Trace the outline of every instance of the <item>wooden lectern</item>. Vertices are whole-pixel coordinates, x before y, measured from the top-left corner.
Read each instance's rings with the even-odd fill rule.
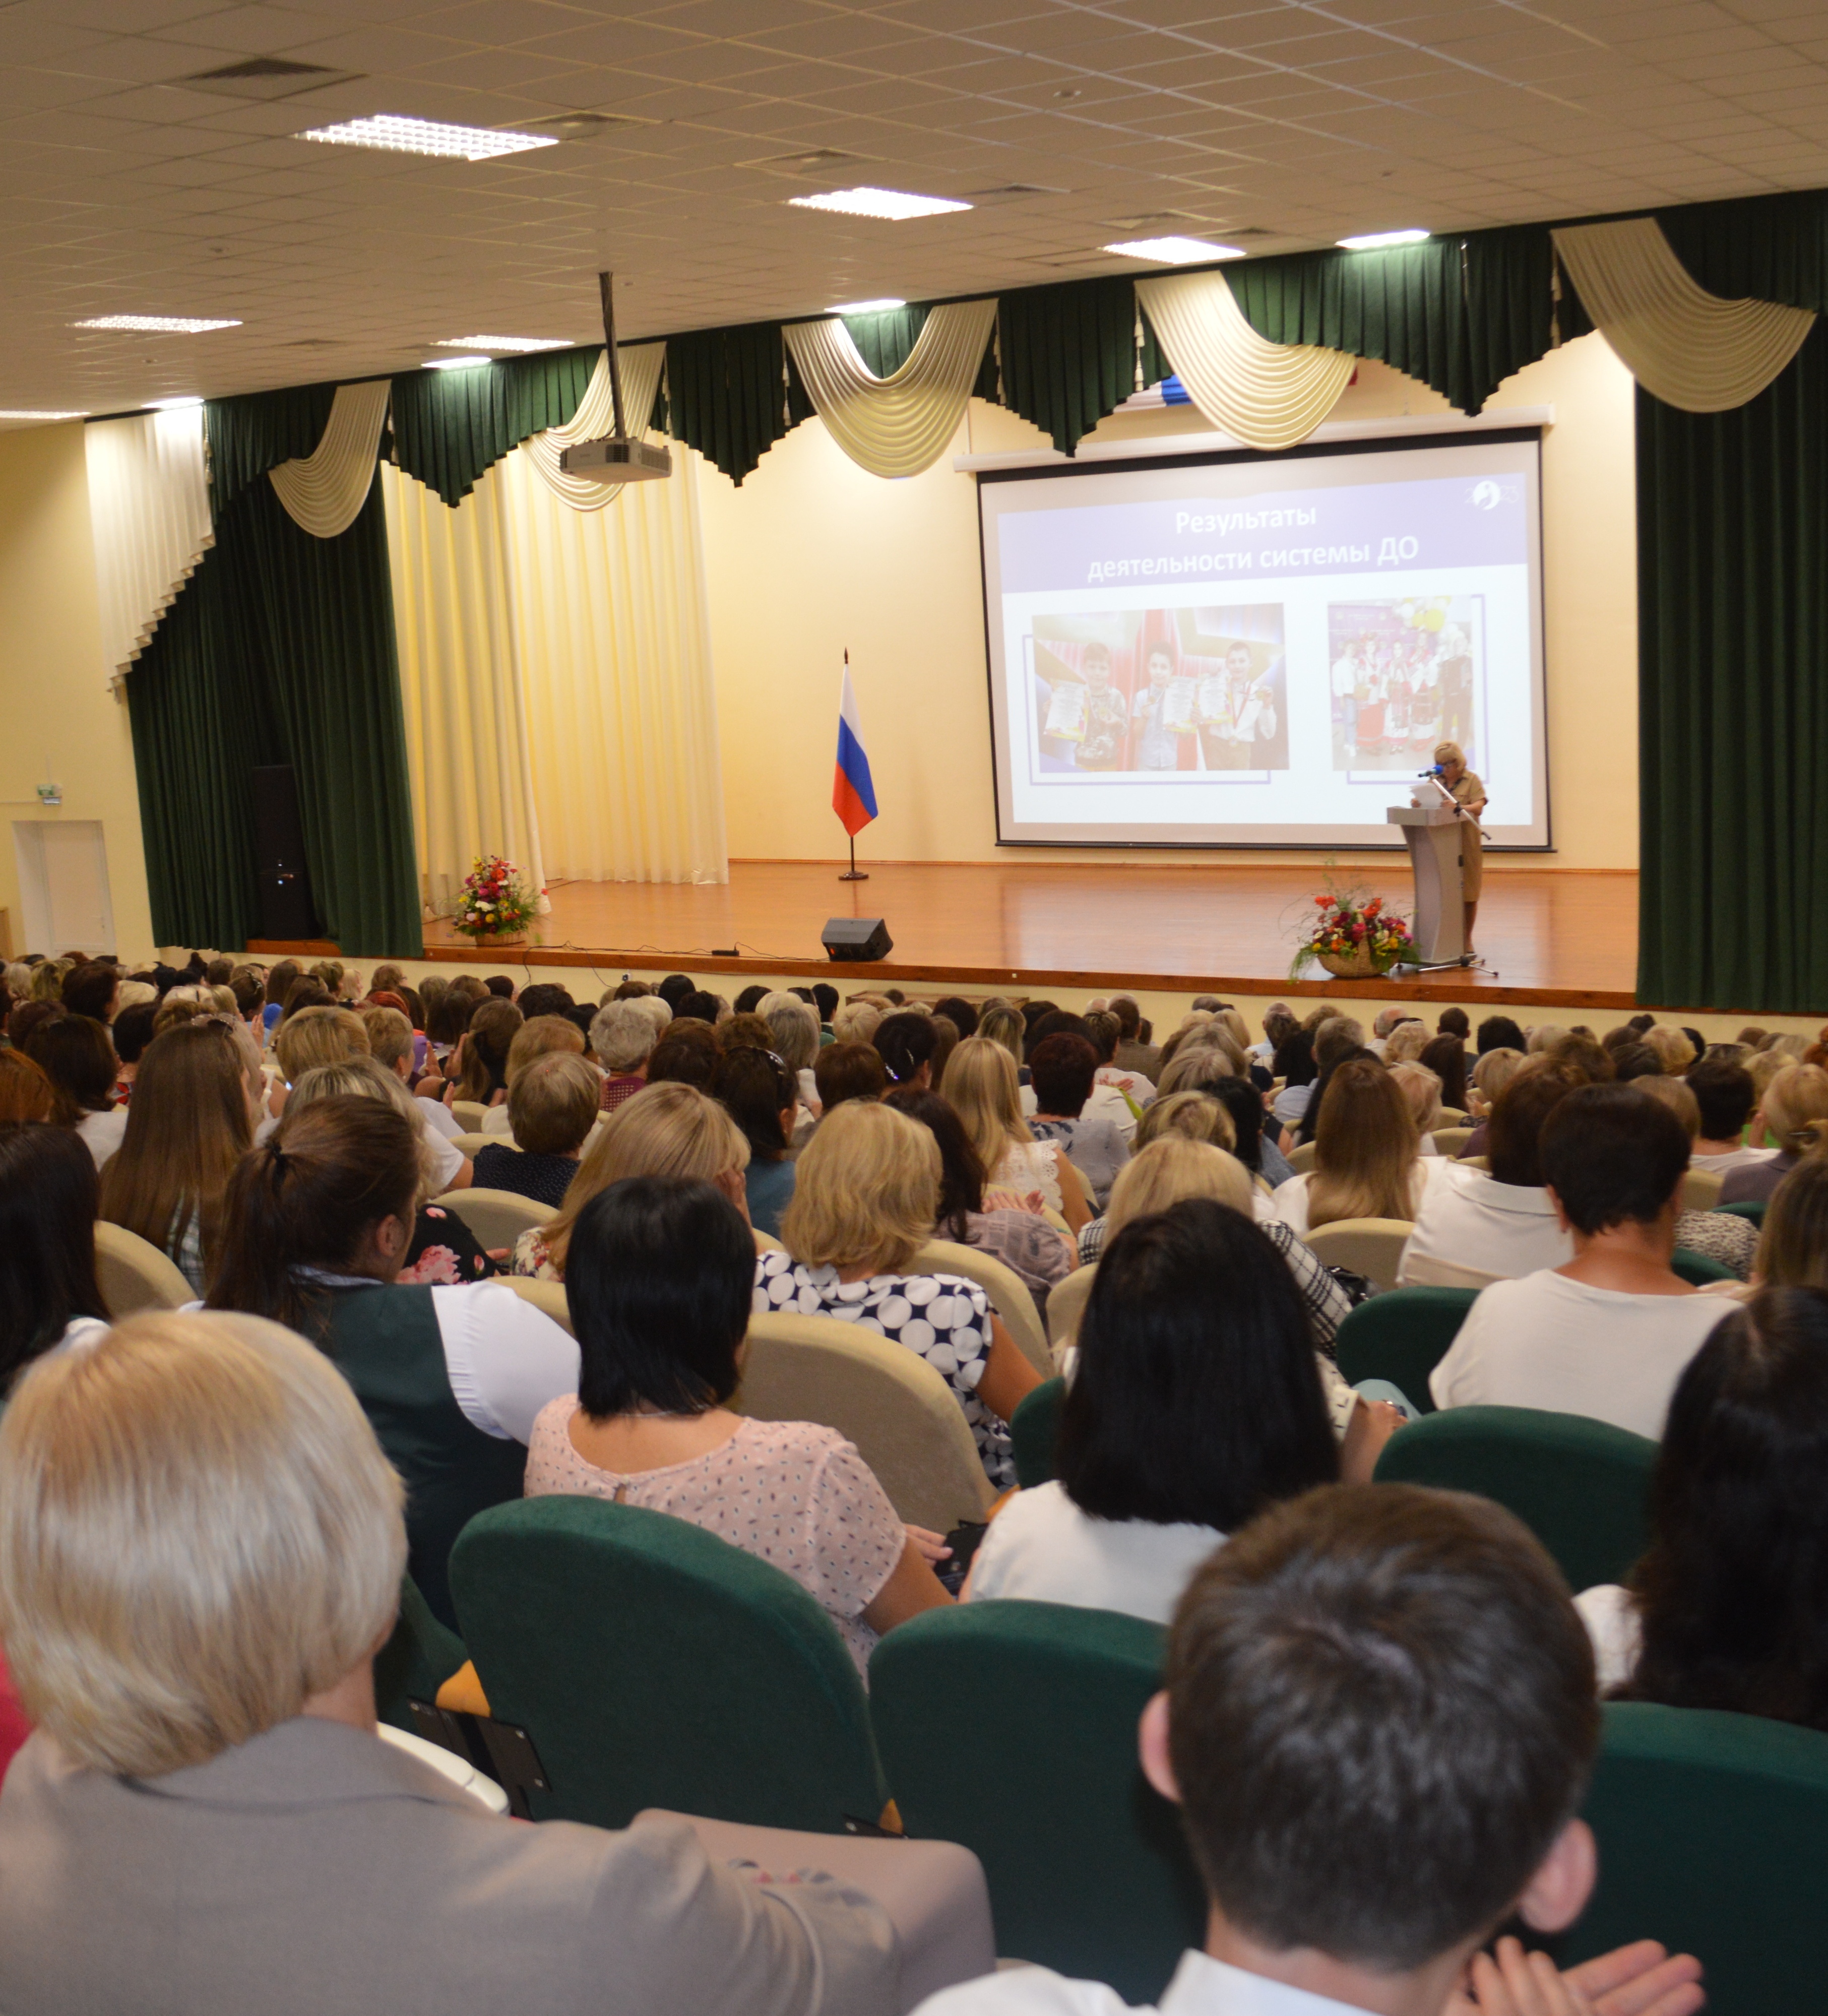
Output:
[[[1412,931],[1415,953],[1410,964],[1420,967],[1464,963],[1466,956],[1461,852],[1463,821],[1457,810],[1445,804],[1391,807],[1387,815],[1402,832],[1411,857],[1415,895]]]

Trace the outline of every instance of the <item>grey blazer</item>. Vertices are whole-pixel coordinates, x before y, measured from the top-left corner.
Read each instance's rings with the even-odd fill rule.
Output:
[[[424,1764],[350,1726],[301,1716],[197,1766],[146,1781],[75,1769],[41,1732],[16,1755],[0,1795],[0,2011],[12,2016],[890,2016],[899,2003],[896,1932],[878,1904],[837,1881],[761,1884],[710,1862],[691,1831],[679,1821],[646,1818],[620,1833],[557,1821],[534,1827],[495,1815]]]

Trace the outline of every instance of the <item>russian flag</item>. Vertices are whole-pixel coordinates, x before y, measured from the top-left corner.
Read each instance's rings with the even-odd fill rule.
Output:
[[[858,711],[847,662],[842,680],[833,804],[834,811],[851,838],[877,816],[877,808],[869,761],[863,746]]]

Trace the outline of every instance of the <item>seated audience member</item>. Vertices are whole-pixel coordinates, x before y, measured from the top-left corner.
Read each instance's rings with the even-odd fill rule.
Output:
[[[959,996],[948,996],[934,1004],[934,1014],[952,1021],[962,1039],[977,1033],[978,1011],[970,1003]]]
[[[473,1165],[476,1186],[520,1194],[556,1210],[562,1205],[599,1113],[599,1078],[581,1054],[561,1052],[538,1056],[518,1071],[511,1082],[507,1108],[514,1144],[491,1143],[478,1150]]]
[[[1772,1197],[1761,1227],[1751,1279],[1758,1285],[1828,1290],[1828,1157],[1817,1153],[1802,1163]]]
[[[1613,1049],[1614,1078],[1620,1084],[1664,1075],[1663,1064],[1657,1053],[1642,1042],[1629,1042]]]
[[[829,1022],[835,1042],[869,1044],[883,1018],[883,1011],[869,1001],[855,998],[834,1011]]]
[[[1080,1327],[1074,1368],[1063,1406],[1053,1481],[1017,1493],[999,1510],[973,1560],[966,1599],[1018,1598],[1120,1611],[1167,1624],[1193,1571],[1232,1532],[1276,1501],[1339,1477],[1340,1457],[1301,1302],[1286,1271],[1246,1214],[1207,1197],[1188,1195],[1168,1209],[1131,1219],[1107,1245]],[[1146,1147],[1124,1181],[1150,1157],[1221,1161],[1221,1151],[1182,1139]]]
[[[1765,1083],[1752,1127],[1751,1142],[1767,1141],[1776,1151],[1760,1161],[1726,1169],[1720,1195],[1721,1203],[1769,1201],[1790,1171],[1815,1147],[1818,1139],[1817,1122],[1828,1121],[1828,1071],[1818,1064],[1780,1064]]]
[[[1742,1283],[1748,1279],[1758,1242],[1758,1228],[1736,1214],[1708,1209],[1683,1209],[1677,1215],[1675,1244],[1727,1267]],[[1632,1081],[1636,1087],[1674,1112],[1693,1145],[1699,1134],[1700,1124],[1699,1105],[1685,1078],[1661,1074]]]
[[[0,1452],[0,1615],[22,1701],[38,1729],[12,1766],[0,1808],[0,2007],[49,2015],[149,2007],[298,2016],[334,2010],[427,2009],[480,2016],[535,2007],[553,2016],[623,2007],[775,2016],[816,2006],[884,2015],[895,2007],[893,1946],[853,1889],[811,1882],[786,1894],[707,1859],[679,1823],[650,1820],[615,1833],[565,1823],[536,1828],[491,1813],[441,1773],[377,1737],[371,1657],[391,1631],[407,1551],[401,1482],[344,1382],[322,1355],[275,1326],[239,1316],[139,1315],[88,1349],[36,1366],[7,1412]]]
[[[1271,1114],[1286,1129],[1298,1128],[1307,1111],[1317,1074],[1312,1035],[1299,1028],[1286,1037],[1275,1054],[1272,1067],[1276,1077],[1283,1081],[1282,1088],[1275,1093],[1270,1106]]]
[[[434,1287],[398,1285],[423,1181],[422,1136],[385,1095],[314,1099],[287,1114],[272,1139],[244,1158],[229,1186],[209,1307],[268,1317],[316,1341],[349,1381],[407,1485],[411,1573],[434,1613],[455,1627],[447,1574],[449,1549],[470,1516],[520,1494],[525,1445],[542,1406],[577,1387],[578,1348],[556,1323],[504,1286],[488,1280]],[[379,1085],[394,1082],[369,1063]]]
[[[698,1020],[714,1028],[731,1013],[729,1005],[718,995],[707,990],[694,988],[674,1006],[674,1013],[678,1018]]]
[[[682,973],[669,975],[655,987],[654,992],[668,1007],[671,1013],[676,1017],[679,1013],[679,1003],[695,991],[691,980]]]
[[[110,1036],[116,1056],[115,1096],[117,1106],[129,1103],[139,1063],[153,1036],[157,1006],[149,1003],[137,1003],[122,1008],[110,1026]]]
[[[1438,1035],[1425,1045],[1417,1061],[1423,1067],[1434,1073],[1441,1083],[1441,1104],[1456,1113],[1467,1113],[1467,1076],[1465,1043],[1457,1036]]]
[[[632,1176],[674,1176],[712,1183],[747,1215],[746,1171],[750,1152],[747,1139],[723,1107],[690,1084],[664,1082],[649,1086],[616,1110],[592,1135],[560,1211],[549,1223],[523,1233],[514,1248],[510,1272],[545,1280],[563,1280],[571,1229],[586,1204],[613,1183]]]
[[[504,1079],[509,1100],[485,1110],[480,1131],[506,1136],[512,1131],[509,1110],[513,1088],[519,1074],[541,1057],[562,1053],[582,1060],[587,1049],[586,1031],[568,1016],[555,1013],[527,1017],[510,1041]],[[524,991],[523,998],[557,992],[563,990],[535,987]],[[592,1081],[600,1085],[601,1078],[592,1067]]]
[[[765,997],[768,989],[759,984],[752,984],[742,989],[737,996],[734,1005],[735,1014],[740,1016],[756,1012],[758,1004]]]
[[[251,1146],[264,1087],[257,1056],[239,1026],[201,1020],[173,1028],[153,1042],[146,1052],[121,1143],[103,1172],[99,1216],[139,1236],[171,1257],[200,1297],[218,1247],[224,1196],[234,1172]]]
[[[842,1038],[821,1049],[814,1066],[816,1096],[822,1114],[828,1114],[837,1107],[851,1101],[879,1101],[888,1089],[890,1081],[884,1060],[870,1042]]]
[[[523,988],[514,999],[527,1022],[545,1018],[568,1019],[576,1004],[569,990],[561,985],[545,981]]]
[[[513,1005],[516,1002],[518,989],[511,976],[499,973],[489,975],[483,983],[484,993]]]
[[[49,1081],[41,1067],[22,1050],[0,1048],[0,1121],[50,1122],[55,1106],[55,1096]]]
[[[1204,1089],[1223,1106],[1232,1125],[1234,1140],[1232,1150],[1254,1179],[1261,1178],[1271,1191],[1294,1173],[1272,1136],[1280,1132],[1269,1121],[1262,1095],[1251,1085],[1236,1079],[1216,1081]],[[1260,1222],[1274,1213],[1271,1199],[1261,1187],[1257,1193],[1261,1205],[1256,1214]]]
[[[779,991],[765,995],[757,1010],[768,1024],[771,1038],[769,1046],[795,1076],[799,1103],[815,1119],[820,1111],[813,1067],[820,1048],[820,1032],[816,1009],[793,993]]]
[[[1097,1046],[1093,1045],[1095,1069],[1093,1082],[1081,1115],[1085,1121],[1107,1121],[1114,1127],[1127,1147],[1134,1131],[1135,1114],[1130,1102],[1117,1088],[1104,1083],[1096,1075]],[[1042,1041],[1063,1034],[1091,1042],[1086,1019],[1069,1011],[1055,1010],[1038,1018],[1030,1028],[1025,1049],[1031,1069],[1028,1083],[1032,1084],[1032,1055]],[[1032,1120],[1035,1109],[1031,1099],[1023,1100],[1024,1117]],[[1223,1031],[1217,1032],[1221,1040],[1225,1040]],[[933,1082],[939,1082],[937,1069]]]
[[[107,1026],[113,1022],[118,1007],[122,975],[117,965],[91,960],[73,968],[62,980],[60,1003],[69,1014],[88,1017]]]
[[[1027,1287],[1044,1320],[1049,1291],[1071,1269],[1074,1255],[1071,1241],[1045,1219],[1027,1210],[988,1204],[984,1165],[952,1107],[936,1092],[897,1089],[888,1094],[884,1103],[930,1130],[938,1146],[942,1161],[934,1237],[977,1248],[1011,1269]]]
[[[487,1107],[506,1103],[507,1065],[509,1049],[524,1021],[519,1008],[506,999],[481,1001],[473,1010],[453,1056],[455,1071],[441,1096],[448,1106],[460,1100]]]
[[[937,1143],[927,1129],[882,1104],[852,1101],[827,1115],[798,1161],[795,1193],[780,1223],[785,1251],[760,1253],[755,1264],[754,1310],[840,1316],[916,1351],[946,1377],[971,1427],[987,1475],[999,1489],[1014,1482],[1006,1424],[1017,1402],[1041,1380],[994,1314],[984,1290],[957,1276],[908,1273],[909,1265],[934,1232],[942,1165]]]
[[[1443,1125],[1441,1081],[1432,1071],[1417,1062],[1401,1061],[1388,1067],[1390,1075],[1402,1093],[1416,1128],[1419,1150],[1424,1157],[1438,1154],[1432,1136],[1434,1129]]]
[[[1028,1079],[1026,1063],[1026,1024],[1020,1013],[1004,1002],[987,1003],[981,1013],[976,1035],[981,1039],[995,1042],[1009,1052],[1018,1069],[1018,1082],[1024,1094],[1024,1114],[1033,1111],[1032,1095],[1027,1092]]]
[[[902,1010],[883,1018],[872,1034],[871,1044],[882,1059],[891,1086],[924,1090],[933,1085],[932,1063],[938,1043],[930,1016],[909,1010]]]
[[[957,1112],[987,1172],[987,1193],[994,1208],[1003,1202],[1040,1214],[1048,1208],[1059,1213],[1074,1234],[1089,1222],[1092,1211],[1085,1183],[1057,1140],[1036,1138],[1022,1115],[1014,1058],[1009,1049],[994,1039],[981,1036],[960,1042],[948,1060],[941,1093]]]
[[[735,1013],[718,1022],[714,1032],[720,1056],[735,1047],[750,1046],[766,1049],[769,1045],[772,1034],[765,1021],[758,1013]]]
[[[99,1169],[117,1150],[127,1126],[128,1111],[116,1105],[113,1094],[117,1061],[106,1028],[93,1018],[60,1013],[41,1024],[26,1040],[26,1053],[43,1069],[53,1093],[52,1123],[70,1129],[82,1139]]]
[[[1093,1118],[1086,1109],[1095,1085],[1098,1058],[1092,1045],[1082,1037],[1063,1032],[1046,1036],[1036,1046],[1030,1059],[1031,1078],[1036,1096],[1036,1112],[1027,1125],[1036,1142],[1057,1142],[1089,1188],[1095,1206],[1102,1211],[1129,1152],[1126,1139],[1110,1119]]]
[[[1333,1071],[1347,1060],[1374,1060],[1362,1045],[1362,1027],[1354,1020],[1333,1014],[1319,1024],[1313,1031],[1316,1073],[1314,1087],[1300,1125],[1294,1131],[1297,1143],[1304,1144],[1314,1139],[1321,1105]]]
[[[710,1027],[696,1020],[675,1018],[656,1044],[646,1062],[645,1077],[647,1086],[668,1082],[682,1083],[702,1091],[707,1089],[714,1078],[720,1052]]]
[[[410,1090],[416,1082],[416,1036],[408,1015],[398,1008],[376,1004],[362,1010],[361,1017],[372,1058]],[[441,1101],[419,1096],[413,1102],[425,1125],[434,1132],[450,1141],[466,1130]]]
[[[280,1021],[287,992],[300,977],[300,969],[293,959],[282,959],[268,970],[265,984],[265,1004],[262,1014],[263,1028],[269,1038]]]
[[[1542,1124],[1538,1147],[1541,1173],[1574,1246],[1574,1258],[1560,1267],[1495,1283],[1480,1292],[1453,1343],[1430,1377],[1430,1388],[1438,1407],[1491,1403],[1587,1415],[1653,1439],[1660,1435],[1671,1392],[1684,1368],[1726,1309],[1718,1298],[1700,1296],[1670,1269],[1689,1137],[1671,1111],[1630,1085],[1582,1085],[1556,1103]]]
[[[789,1154],[797,1109],[797,1082],[785,1063],[768,1049],[740,1045],[724,1053],[711,1088],[713,1096],[724,1106],[748,1143],[750,1155],[744,1173],[748,1219],[753,1227],[772,1237],[778,1236],[780,1218],[793,1194],[796,1166]]]
[[[20,1367],[59,1345],[96,1334],[110,1318],[96,1278],[94,1234],[99,1190],[97,1171],[86,1150],[70,1131],[30,1121],[0,1120],[0,1406]]]
[[[1174,1617],[1163,1691],[1145,1709],[1139,1734],[1144,1774],[1178,1805],[1209,1899],[1204,1949],[1186,1952],[1160,2003],[1165,2016],[1351,2016],[1366,2010],[1437,2016],[1689,2016],[1702,2005],[1699,1962],[1646,1940],[1599,1957],[1564,1975],[1508,1935],[1482,1952],[1509,1921],[1552,1935],[1578,1919],[1595,1885],[1596,1844],[1578,1812],[1591,1777],[1600,1729],[1590,1650],[1553,1563],[1513,1515],[1488,1501],[1408,1485],[1325,1487],[1271,1507],[1198,1568]],[[1123,2003],[1110,1989],[1028,1967],[999,1971],[931,1998],[919,2016],[1121,2016]]]
[[[1669,1025],[1656,1025],[1644,1031],[1643,1044],[1657,1058],[1663,1072],[1678,1078],[1685,1075],[1700,1053],[1688,1036],[1681,1030]]]
[[[1115,1053],[1121,1036],[1121,1025],[1114,1015],[1107,1011],[1088,1014],[1084,1019],[1085,1032],[1099,1057],[1096,1083],[1119,1093],[1128,1107],[1128,1129],[1114,1112],[1110,1116],[1128,1139],[1132,1139],[1138,1114],[1157,1096],[1157,1086],[1141,1073],[1124,1069],[1115,1064]]]
[[[1525,1053],[1528,1047],[1525,1035],[1514,1019],[1506,1015],[1497,1014],[1485,1018],[1479,1025],[1477,1039],[1477,1052],[1480,1057],[1493,1049],[1508,1048]]]
[[[351,1010],[329,1006],[308,1007],[287,1017],[273,1039],[273,1057],[285,1085],[293,1083],[309,1070],[353,1056],[369,1053],[368,1033],[362,1017]],[[283,1111],[282,1089],[273,1111]]]
[[[678,1517],[768,1561],[797,1580],[830,1613],[862,1673],[879,1634],[950,1599],[856,1449],[829,1427],[746,1419],[727,1408],[738,1384],[753,1295],[755,1248],[742,1215],[711,1185],[675,1178],[624,1179],[590,1201],[573,1230],[567,1293],[580,1350],[579,1391],[550,1402],[535,1423],[527,1459],[527,1496],[567,1493],[602,1497]]]
[[[1276,1213],[1299,1235],[1342,1220],[1366,1217],[1413,1222],[1429,1187],[1448,1167],[1441,1157],[1423,1158],[1412,1111],[1391,1071],[1367,1056],[1349,1057],[1333,1070],[1319,1110],[1313,1168],[1279,1186],[1275,1193]]]
[[[1126,994],[1111,996],[1108,1010],[1119,1019],[1121,1031],[1114,1060],[1119,1069],[1136,1072],[1153,1082],[1157,1078],[1161,1060],[1160,1050],[1151,1042],[1136,1000]]]
[[[1417,1061],[1430,1039],[1425,1025],[1418,1017],[1405,1017],[1397,1023],[1386,1042],[1383,1060],[1387,1064]]]
[[[33,1000],[61,1007],[62,982],[70,970],[70,962],[55,959],[45,959],[33,967],[31,985],[31,997]]]

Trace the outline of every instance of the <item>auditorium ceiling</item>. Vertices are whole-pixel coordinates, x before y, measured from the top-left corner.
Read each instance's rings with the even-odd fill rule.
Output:
[[[221,5],[203,0],[16,0],[0,8],[0,409],[95,411],[421,365],[443,340],[481,333],[588,341],[597,335],[596,269],[613,265],[624,336],[811,312],[861,298],[955,294],[1142,267],[1100,250],[1112,241],[1178,233],[1273,254],[1395,227],[1441,231],[1828,184],[1828,10],[1821,0],[1489,0],[1458,6],[1409,0],[887,0],[876,5],[797,0],[315,0]],[[558,143],[491,160],[433,159],[306,142],[304,131],[380,113],[538,135]],[[970,209],[895,223],[805,209],[789,199],[858,184],[948,197]],[[223,319],[239,326],[193,336],[74,329],[74,322],[118,314]]]

